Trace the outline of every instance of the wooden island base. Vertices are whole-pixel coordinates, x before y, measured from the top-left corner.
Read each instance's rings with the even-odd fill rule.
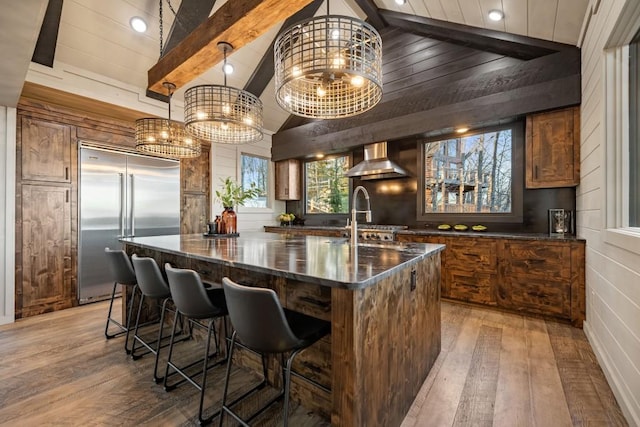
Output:
[[[319,386],[293,376],[291,397],[325,418],[334,426],[399,426],[433,365],[441,349],[440,292],[440,249],[412,262],[398,265],[372,285],[353,289],[328,286],[259,271],[242,265],[232,265],[176,252],[125,242],[127,253],[153,257],[161,265],[168,262],[177,267],[193,269],[201,274],[205,280],[219,281],[225,276],[243,284],[270,288],[276,291],[284,307],[330,321],[332,329],[331,334],[300,354],[294,364],[294,370],[314,380]],[[259,358],[246,351],[237,351],[238,363],[260,370]],[[275,386],[280,386],[281,374],[278,361],[272,358],[268,360],[269,377]]]

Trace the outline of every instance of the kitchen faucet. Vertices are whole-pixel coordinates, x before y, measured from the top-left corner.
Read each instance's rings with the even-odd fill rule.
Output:
[[[356,217],[358,213],[365,213],[365,222],[372,222],[372,217],[370,203],[370,199],[367,190],[362,186],[357,186],[354,190],[352,197],[351,222],[351,244],[353,247],[357,246],[358,239],[357,228],[357,222]],[[359,192],[363,192],[367,205],[367,210],[361,211],[356,210],[357,200],[357,196]]]

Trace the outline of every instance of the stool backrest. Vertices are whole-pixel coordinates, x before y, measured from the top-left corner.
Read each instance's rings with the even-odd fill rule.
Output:
[[[225,276],[222,281],[230,319],[242,344],[256,351],[264,353],[282,353],[298,347],[301,341],[292,331],[276,293],[270,289],[244,286],[236,283]]]
[[[152,298],[166,298],[170,296],[170,290],[168,285],[163,277],[155,259],[148,257],[139,257],[134,253],[131,258],[137,280],[138,285],[142,293],[146,296]]]
[[[135,285],[137,280],[130,260],[126,253],[122,250],[112,250],[107,247],[105,250],[105,254],[107,259],[107,263],[111,272],[113,281],[125,285]]]
[[[179,312],[188,317],[199,319],[211,318],[218,315],[223,311],[221,307],[216,307],[210,300],[200,276],[195,271],[188,269],[173,268],[169,263],[165,263],[165,269],[173,302]]]

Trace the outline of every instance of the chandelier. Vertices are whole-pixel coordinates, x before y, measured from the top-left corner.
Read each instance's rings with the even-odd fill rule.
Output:
[[[192,87],[185,92],[185,128],[188,133],[195,137],[218,143],[237,144],[250,143],[260,141],[263,136],[263,108],[262,101],[254,95],[246,91],[227,86],[227,55],[233,48],[229,43],[219,42],[218,47],[224,54],[223,72],[224,76],[224,85],[203,85]]]
[[[171,102],[172,92],[176,87],[173,83],[163,82],[163,86],[168,90],[168,119],[156,118],[145,118],[136,120],[136,129],[135,134],[136,146],[136,150],[142,152],[158,156],[176,159],[183,158],[192,158],[200,156],[201,152],[201,143],[186,133],[182,124],[171,120]]]
[[[364,112],[374,107],[382,98],[382,42],[379,33],[369,24],[359,19],[346,16],[329,15],[329,4],[327,0],[327,15],[296,23],[278,35],[274,45],[275,82],[276,100],[281,107],[292,114],[309,118],[332,119],[350,117]]]

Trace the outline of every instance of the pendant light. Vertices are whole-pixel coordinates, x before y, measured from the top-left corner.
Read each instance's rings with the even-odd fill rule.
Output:
[[[327,15],[296,23],[278,35],[274,45],[275,82],[276,100],[281,107],[292,114],[304,117],[326,119],[335,119],[353,116],[364,112],[374,107],[382,98],[382,41],[380,35],[373,26],[357,18],[329,14],[329,4],[327,0]]]
[[[201,153],[201,145],[199,141],[186,133],[184,127],[181,123],[171,120],[171,97],[176,87],[173,83],[167,82],[163,82],[163,86],[167,89],[168,97],[168,119],[158,118],[144,118],[136,120],[136,129],[135,134],[136,146],[136,150],[148,154],[174,159],[199,157]],[[162,56],[163,48],[162,34],[163,30],[162,0],[159,1],[160,34],[160,56]]]
[[[224,54],[223,72],[224,76],[224,85],[203,85],[192,87],[185,92],[185,130],[194,137],[217,143],[234,144],[240,144],[257,142],[263,138],[263,105],[260,99],[247,91],[227,86],[227,72],[230,68],[227,63],[227,53],[232,51],[232,45],[225,42],[219,42],[218,47]]]
[[[136,150],[142,152],[159,156],[176,159],[183,158],[192,158],[200,156],[201,152],[201,145],[199,141],[186,133],[184,127],[181,123],[171,120],[171,103],[172,91],[175,90],[175,85],[168,82],[163,82],[163,86],[167,88],[169,101],[168,114],[168,119],[156,118],[145,118],[136,120],[136,131],[135,135],[136,143]]]

